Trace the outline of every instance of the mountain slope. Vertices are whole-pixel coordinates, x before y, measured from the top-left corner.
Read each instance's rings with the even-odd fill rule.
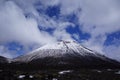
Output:
[[[58,67],[62,66],[63,67],[111,67],[115,66],[119,67],[120,66],[118,62],[114,60],[108,58],[100,54],[89,49],[82,46],[78,43],[74,41],[63,41],[53,44],[49,44],[42,47],[38,49],[33,51],[30,53],[26,55],[21,56],[14,59],[13,60],[14,63],[25,63],[33,65],[31,64],[33,64],[37,66],[45,66],[43,67],[47,66],[52,67],[50,66]]]
[[[0,56],[0,63],[8,63],[9,62],[8,59],[2,56]]]
[[[1,56],[0,57],[0,69],[6,69],[6,68],[8,65],[10,61],[11,60],[5,57]]]

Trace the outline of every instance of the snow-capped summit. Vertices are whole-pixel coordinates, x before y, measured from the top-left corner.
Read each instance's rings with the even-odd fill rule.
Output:
[[[63,49],[64,50],[71,49],[75,51],[80,51],[77,49],[82,48],[80,49],[85,49],[87,51],[91,52],[93,51],[89,50],[81,45],[75,41],[70,40],[72,41],[62,41],[64,40],[61,41],[56,43],[51,45],[51,44],[46,45],[40,48],[41,50],[44,49]]]
[[[79,45],[74,41],[64,41],[62,40],[54,44],[48,44],[40,48],[41,49],[65,49],[63,50],[67,49],[72,48],[76,45]]]
[[[58,42],[53,44],[48,44],[41,47],[33,51],[34,52],[42,50],[64,50],[65,51],[72,50],[76,52],[80,52],[82,49],[88,52],[93,53],[95,53],[93,51],[86,48],[81,45],[75,41],[71,40],[67,41],[62,40]],[[83,55],[84,55],[84,54],[83,53]]]

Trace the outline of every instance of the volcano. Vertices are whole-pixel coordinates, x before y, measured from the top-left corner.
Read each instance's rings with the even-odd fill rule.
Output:
[[[109,58],[95,51],[89,49],[79,44],[78,42],[74,41],[59,41],[61,42],[57,42],[53,44],[48,44],[41,47],[25,55],[23,55],[13,59],[11,63],[17,64],[19,65],[23,64],[29,67],[29,66],[33,66],[35,69],[35,67],[40,68],[82,68],[80,67],[87,68],[120,68],[120,63],[115,60]]]

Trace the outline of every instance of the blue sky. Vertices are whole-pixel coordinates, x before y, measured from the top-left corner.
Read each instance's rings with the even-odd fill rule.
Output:
[[[120,43],[120,31],[117,31],[111,34],[107,35],[107,38],[104,44],[105,45],[118,45],[119,47]],[[116,40],[114,43],[115,38]]]
[[[5,0],[1,0],[0,3],[0,54],[1,56],[12,57],[16,57],[27,53],[48,43],[53,43],[60,39],[65,40],[70,40],[70,39],[78,41],[81,44],[89,48],[114,59],[120,60],[120,52],[119,54],[120,48],[120,22],[119,24],[120,18],[120,13],[119,4],[120,2],[116,0],[94,0],[94,3],[89,1],[89,0],[84,1],[80,0],[49,0],[51,1],[46,0],[42,1],[43,0],[19,0],[21,1],[13,0],[8,0],[10,1]]]

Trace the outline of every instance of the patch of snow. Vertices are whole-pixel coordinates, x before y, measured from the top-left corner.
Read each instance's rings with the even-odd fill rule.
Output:
[[[35,76],[30,75],[29,78],[33,78]]]
[[[71,70],[67,70],[58,72],[60,74],[64,74],[72,72]]]
[[[21,79],[25,77],[25,75],[19,75],[19,77],[17,78]]]
[[[103,71],[97,70],[98,73],[101,73]]]
[[[85,55],[87,55],[83,53],[85,52],[95,54],[93,51],[86,48],[82,46],[78,43],[74,41],[63,41],[56,43],[52,44],[48,44],[32,52],[33,54],[33,52],[37,52],[43,50],[63,50],[64,51],[71,50],[75,52],[79,53],[84,56]]]

